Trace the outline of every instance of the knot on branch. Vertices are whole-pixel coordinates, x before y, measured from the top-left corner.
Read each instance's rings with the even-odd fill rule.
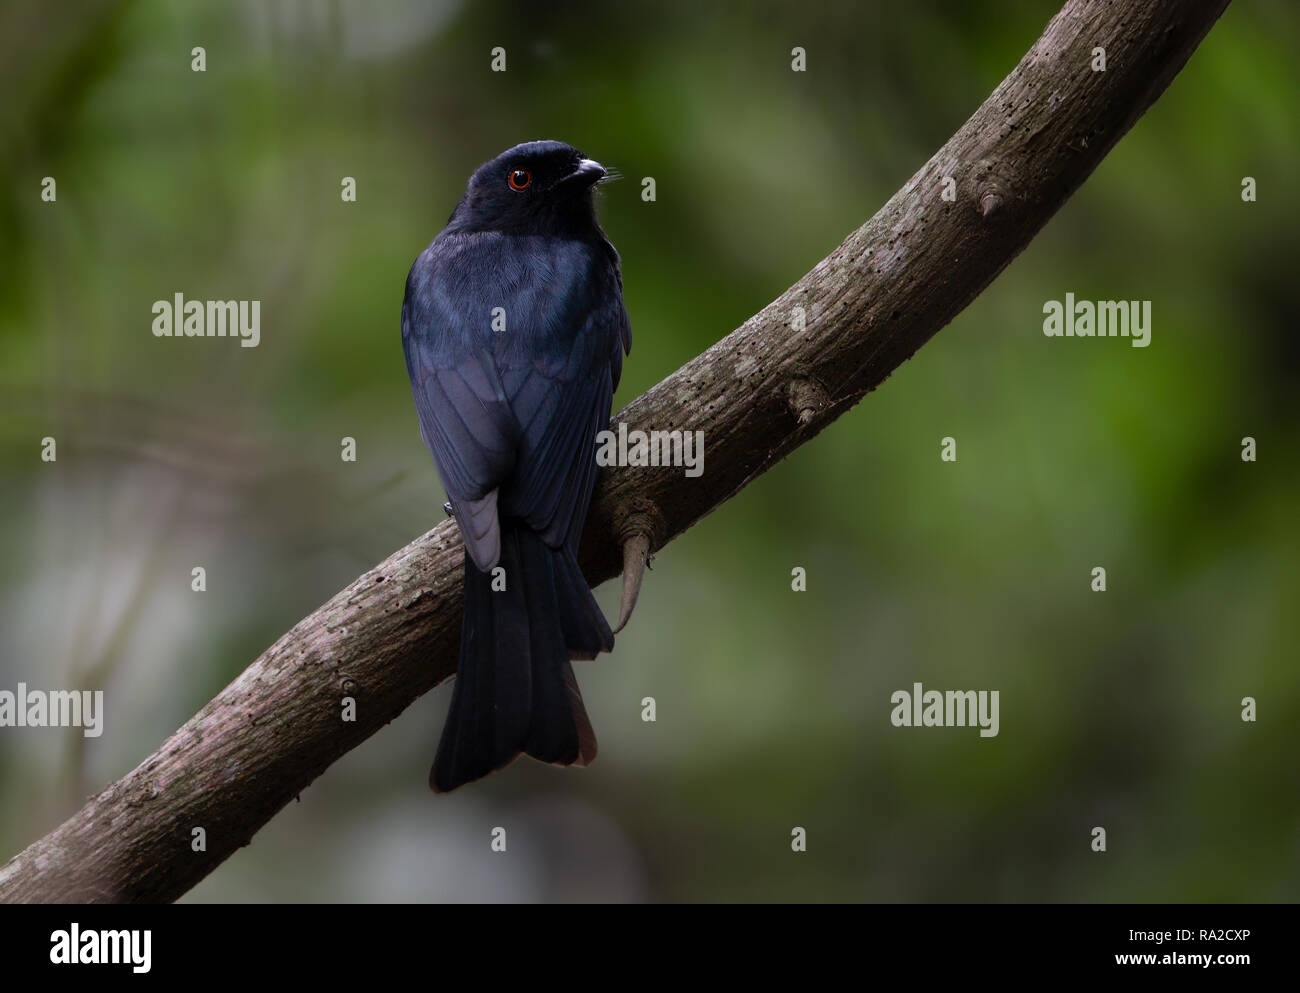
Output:
[[[619,541],[623,548],[622,590],[619,620],[613,632],[620,632],[629,620],[637,601],[645,570],[649,564],[652,550],[661,545],[666,529],[666,522],[662,513],[654,502],[644,497],[635,497],[629,504],[618,526]]]
[[[801,426],[806,426],[823,410],[830,404],[830,399],[825,389],[819,381],[810,376],[800,376],[789,381],[786,391],[786,399],[789,408]]]

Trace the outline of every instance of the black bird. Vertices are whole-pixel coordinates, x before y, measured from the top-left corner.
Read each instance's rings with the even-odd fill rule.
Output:
[[[614,637],[580,569],[576,556],[596,477],[595,435],[606,427],[630,337],[618,254],[597,223],[594,188],[609,175],[604,167],[563,142],[534,140],[511,148],[477,169],[443,230],[413,264],[407,279],[402,314],[403,345],[422,437],[431,451],[464,540],[464,603],[458,674],[429,785],[446,792],[502,767],[522,752],[546,763],[587,765],[596,755],[596,741],[569,661],[612,650]]]

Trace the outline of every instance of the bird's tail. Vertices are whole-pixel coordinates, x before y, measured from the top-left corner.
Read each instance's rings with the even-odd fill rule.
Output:
[[[613,648],[614,637],[570,549],[548,547],[537,533],[518,523],[502,521],[500,574],[480,572],[466,554],[464,574],[464,606],[458,670],[449,711],[429,781],[434,791],[447,792],[504,766],[522,752],[544,762],[566,765],[591,763],[596,753],[596,742],[569,659],[590,659]]]

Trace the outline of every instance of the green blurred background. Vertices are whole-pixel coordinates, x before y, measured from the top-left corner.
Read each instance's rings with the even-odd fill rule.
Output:
[[[1300,706],[1296,643],[1300,579],[1297,296],[1300,7],[1266,0],[1234,3],[1170,89],[1005,275],[863,404],[659,554],[616,654],[578,667],[602,756],[585,772],[522,763],[446,798],[424,785],[451,688],[441,686],[329,771],[185,899],[212,901],[492,900],[1283,901],[1300,895]],[[407,267],[441,227],[474,167],[519,140],[563,138],[627,176],[602,193],[603,224],[622,254],[635,342],[615,405],[622,406],[768,303],[871,215],[967,117],[1029,48],[1059,4],[978,2],[535,5],[390,2],[144,3],[6,5],[0,17],[0,410],[0,687],[104,688],[106,733],[0,728],[0,859],[19,851],[145,757],[287,628],[360,573],[440,520],[443,493],[418,434],[400,349],[399,310]],[[174,295],[262,300],[262,344],[154,338],[151,304]],[[891,727],[889,694],[918,681],[928,688],[1000,690],[1001,734]],[[1044,338],[1041,305],[1065,295],[1153,301],[1153,343]],[[488,851],[495,825],[508,827],[508,855]],[[58,438],[58,463],[39,461],[43,436]],[[939,461],[943,436],[957,438],[959,462]],[[1241,177],[1257,178],[1259,202],[1241,202]],[[790,72],[792,46],[807,48],[808,72]],[[341,437],[358,439],[358,462],[340,461]],[[489,72],[492,47],[507,49],[508,72]],[[1089,850],[1094,825],[1108,829],[1108,852]],[[656,177],[658,201],[642,203],[640,177]],[[808,852],[790,852],[793,826],[807,828]],[[358,202],[341,202],[341,177],[356,177]],[[808,569],[807,593],[790,591],[792,567]],[[1242,697],[1258,699],[1258,723],[1241,721]],[[40,201],[42,177],[57,178],[57,203]],[[193,566],[207,568],[208,592],[190,591]],[[1108,569],[1108,592],[1088,588],[1095,565]],[[1245,435],[1258,439],[1258,462],[1240,460]],[[657,698],[657,722],[640,720],[642,697]],[[191,72],[192,47],[206,48],[207,72]]]

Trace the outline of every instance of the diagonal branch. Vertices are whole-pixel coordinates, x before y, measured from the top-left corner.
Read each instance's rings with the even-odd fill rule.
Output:
[[[1224,9],[1228,0],[1069,0],[1021,62],[955,135],[862,227],[776,300],[615,416],[631,429],[702,430],[707,442],[706,473],[693,479],[678,470],[624,469],[604,473],[583,538],[582,561],[590,579],[604,581],[629,564],[625,611],[633,603],[644,560],[857,403],[977,296],[1019,253],[1172,80]],[[338,758],[400,714],[414,699],[454,673],[460,618],[461,547],[453,522],[445,522],[380,563],[295,626],[137,768],[93,797],[82,810],[0,868],[0,901],[161,901],[175,899],[208,874]],[[357,701],[356,722],[339,719],[345,695]],[[191,831],[200,826],[206,833],[207,851],[191,851]],[[1096,47],[1105,48],[1106,71],[1091,69]],[[955,182],[956,202],[941,198],[947,176]]]

